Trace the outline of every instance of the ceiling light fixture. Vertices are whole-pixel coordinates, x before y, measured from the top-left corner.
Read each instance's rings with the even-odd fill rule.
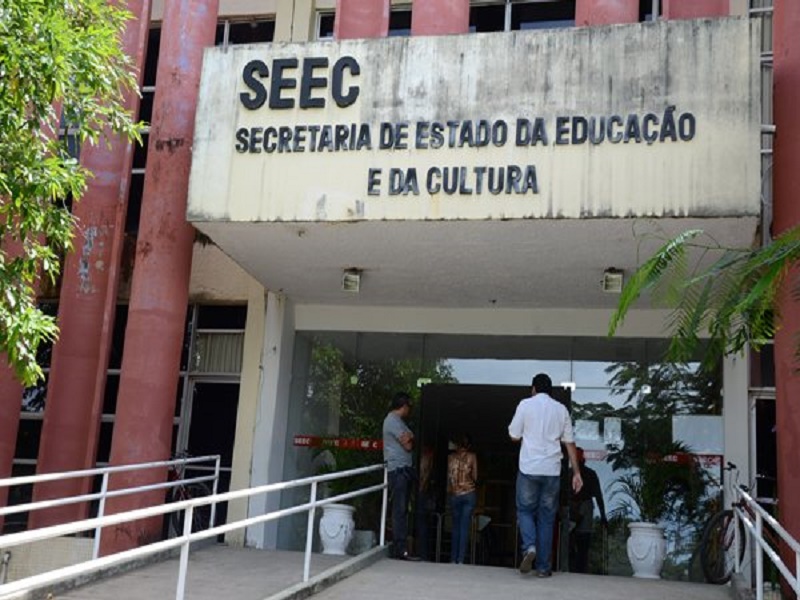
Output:
[[[361,269],[353,268],[344,269],[342,280],[342,291],[353,293],[358,293],[360,289]]]
[[[622,270],[613,267],[609,267],[603,273],[603,277],[601,281],[601,288],[603,292],[610,293],[614,293],[618,294],[622,292],[624,281],[624,274]]]

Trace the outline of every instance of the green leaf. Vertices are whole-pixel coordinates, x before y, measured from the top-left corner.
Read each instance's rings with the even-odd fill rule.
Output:
[[[106,0],[71,0],[67,2],[36,0],[0,0],[0,140],[0,272],[0,348],[23,383],[30,384],[43,376],[35,357],[39,344],[58,335],[55,320],[43,314],[35,304],[35,285],[40,277],[54,281],[60,269],[60,259],[71,248],[74,220],[63,205],[69,195],[76,204],[84,192],[89,173],[69,154],[63,133],[58,131],[62,116],[75,140],[108,140],[109,134],[140,141],[142,125],[133,121],[124,98],[139,93],[132,61],[123,52],[119,41],[131,13]]]
[[[713,368],[724,354],[741,352],[748,345],[758,347],[773,336],[779,323],[778,294],[792,269],[800,259],[800,225],[785,232],[769,245],[758,248],[722,248],[714,241],[701,240],[702,230],[689,230],[666,243],[632,275],[610,320],[609,335],[614,335],[635,301],[648,290],[662,285],[671,292],[664,297],[673,310],[668,324],[671,340],[667,357],[672,360],[687,360],[707,337],[707,351],[702,364],[707,368]],[[676,267],[691,256],[692,264],[691,275],[687,276]],[[720,257],[708,264],[708,259],[712,253],[721,253]]]

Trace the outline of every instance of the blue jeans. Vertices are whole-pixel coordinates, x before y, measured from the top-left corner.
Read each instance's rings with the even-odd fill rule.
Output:
[[[392,536],[394,556],[398,557],[407,552],[408,520],[407,515],[412,482],[416,479],[412,467],[405,467],[388,472],[388,482],[389,500],[391,504]]]
[[[521,537],[521,549],[523,554],[529,550],[535,548],[537,553],[535,565],[536,571],[545,571],[550,570],[550,561],[555,517],[557,512],[560,487],[560,476],[528,475],[518,472],[516,487],[517,518]]]
[[[477,497],[475,491],[464,494],[451,496],[452,520],[453,518],[452,529],[451,558],[451,562],[461,564],[465,561],[466,553],[471,521],[476,504]]]

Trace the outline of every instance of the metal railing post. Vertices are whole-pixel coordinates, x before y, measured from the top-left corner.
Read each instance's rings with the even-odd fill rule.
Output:
[[[213,483],[212,488],[212,495],[216,496],[218,492],[218,487],[220,472],[221,462],[221,458],[218,454],[215,461],[215,474]],[[215,521],[217,504],[215,500],[211,505],[210,520],[210,527],[214,527],[216,523]]]
[[[317,489],[317,482],[315,481],[311,483],[310,496],[310,503],[312,505],[308,512],[306,542],[304,558],[303,582],[308,582],[310,575],[310,563],[313,538],[313,528],[315,516]]]
[[[181,546],[181,550],[179,566],[179,571],[176,594],[176,600],[184,600],[186,583],[186,579],[188,568],[188,561],[190,545],[190,536],[192,532],[192,525],[194,506],[190,505],[185,510],[182,536],[184,540]]]
[[[761,515],[758,511],[755,511],[755,519],[756,539],[760,543],[757,543],[755,548],[756,552],[756,596],[757,600],[763,600],[764,591],[763,570],[763,549],[761,545],[763,538],[763,519]]]
[[[108,489],[109,472],[103,473],[97,517],[101,519],[104,515],[106,496]],[[99,556],[101,536],[102,534],[102,526],[98,525],[95,530],[93,545],[92,559],[97,559]]]
[[[743,540],[740,539],[740,529],[739,531],[740,524],[739,515],[735,507],[733,511],[734,539],[734,573],[740,573],[740,550]]]
[[[388,467],[384,464],[384,485],[382,497],[382,505],[380,529],[380,546],[385,546],[385,530],[388,499]]]
[[[796,565],[795,570],[795,577],[794,586],[795,596],[800,599],[800,554],[795,550],[795,561]]]

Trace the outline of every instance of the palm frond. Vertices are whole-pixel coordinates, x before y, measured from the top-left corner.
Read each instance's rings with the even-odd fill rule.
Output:
[[[609,335],[614,335],[633,304],[645,291],[663,288],[664,292],[661,296],[672,309],[667,325],[672,336],[668,356],[672,360],[688,360],[704,342],[707,346],[704,366],[713,367],[724,354],[740,352],[747,344],[758,347],[775,334],[779,322],[778,295],[800,259],[800,225],[787,231],[767,246],[758,248],[725,249],[715,242],[705,243],[698,241],[703,232],[696,229],[686,231],[665,244],[635,272],[624,289],[609,325]],[[800,300],[800,280],[792,280],[793,299]],[[723,254],[708,266],[709,256],[714,252]],[[695,251],[691,254],[692,268],[686,269],[689,248]]]
[[[633,304],[642,294],[658,283],[664,281],[664,277],[675,264],[685,259],[686,251],[686,244],[691,240],[702,234],[702,230],[695,229],[684,232],[664,245],[635,272],[623,289],[617,309],[612,316],[609,328],[609,335],[613,335],[622,324],[625,317]]]

